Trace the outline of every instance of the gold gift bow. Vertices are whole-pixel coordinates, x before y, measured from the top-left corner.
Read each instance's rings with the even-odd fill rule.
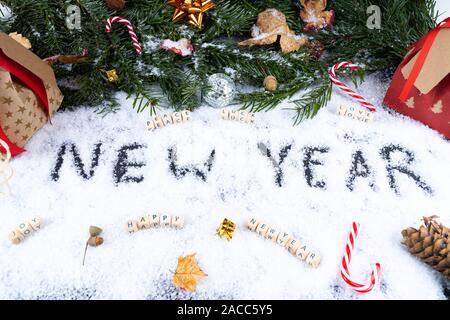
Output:
[[[10,165],[9,162],[11,158],[11,153],[9,147],[6,143],[6,142],[0,139],[0,144],[6,151],[6,155],[0,152],[0,186],[5,185],[6,185],[7,188],[10,195],[11,194],[11,190],[9,184],[8,185],[9,180],[13,177],[13,170]],[[0,195],[4,194],[4,193],[0,191]]]

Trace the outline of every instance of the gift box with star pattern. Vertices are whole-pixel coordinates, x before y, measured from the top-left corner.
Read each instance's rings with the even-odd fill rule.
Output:
[[[25,151],[24,147],[34,134],[48,122],[53,114],[60,107],[63,97],[57,85],[55,76],[51,66],[5,33],[0,33],[0,138],[7,143],[13,156],[17,155]]]
[[[385,97],[384,103],[393,109],[401,113],[419,121],[434,129],[450,139],[450,18],[448,18],[414,44],[409,52],[399,66],[395,74]]]

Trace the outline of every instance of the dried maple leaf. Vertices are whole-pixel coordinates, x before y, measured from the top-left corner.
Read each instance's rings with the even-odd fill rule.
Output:
[[[178,259],[178,263],[177,268],[173,276],[172,282],[176,287],[190,291],[195,291],[198,281],[207,276],[201,269],[198,264],[195,258],[196,253],[183,257],[181,255]]]

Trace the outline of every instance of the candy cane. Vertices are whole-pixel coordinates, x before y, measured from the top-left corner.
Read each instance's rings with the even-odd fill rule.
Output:
[[[351,231],[346,245],[345,254],[342,259],[341,270],[341,275],[344,281],[355,291],[361,293],[366,293],[370,292],[379,281],[380,275],[380,269],[381,267],[379,263],[376,263],[373,269],[371,274],[369,283],[365,284],[364,285],[353,281],[350,276],[348,268],[351,260],[351,256],[354,248],[356,238],[358,234],[359,227],[360,227],[359,223],[353,222]]]
[[[137,53],[137,54],[141,55],[143,50],[134,31],[134,29],[131,23],[127,20],[119,16],[113,16],[115,17],[110,17],[106,22],[106,32],[109,33],[111,32],[112,26],[113,23],[118,22],[123,23],[127,28],[132,41],[134,47]]]
[[[336,72],[338,69],[347,67],[353,70],[359,69],[360,67],[350,62],[341,62],[336,64],[330,69],[329,74],[331,80],[337,87],[343,91],[348,95],[353,98],[370,111],[375,113],[377,110],[375,106],[369,102],[363,97],[359,95],[355,92],[349,88],[343,83],[337,79]]]
[[[0,180],[0,185],[1,185],[5,184],[8,188],[10,194],[11,192],[8,182],[11,178],[13,175],[13,171],[11,167],[9,166],[9,162],[11,158],[11,153],[8,144],[4,141],[0,139],[0,146],[2,146],[3,147],[5,151],[5,155],[3,155],[0,151],[0,173],[3,177],[4,178]],[[5,173],[8,168],[10,172],[7,176]],[[1,191],[0,194],[2,194]]]

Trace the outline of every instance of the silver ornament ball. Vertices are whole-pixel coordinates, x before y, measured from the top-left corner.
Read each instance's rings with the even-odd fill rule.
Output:
[[[207,85],[208,83],[208,90],[204,96],[204,100],[211,106],[215,108],[222,108],[228,106],[233,100],[236,94],[236,88],[234,82],[230,77],[225,74],[217,73],[208,77]]]

